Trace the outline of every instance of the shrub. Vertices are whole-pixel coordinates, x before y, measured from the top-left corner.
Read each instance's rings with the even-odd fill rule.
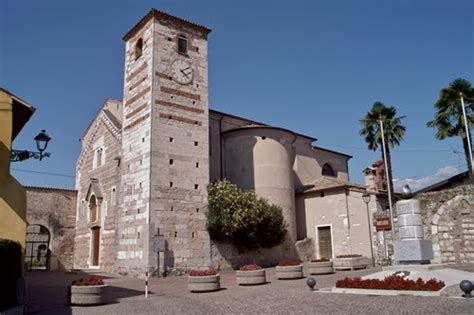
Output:
[[[242,271],[250,271],[261,270],[262,268],[262,267],[256,264],[247,264],[242,266],[241,266],[239,270]]]
[[[362,257],[362,255],[358,254],[347,254],[345,255],[337,255],[336,258],[353,258]]]
[[[16,304],[16,292],[17,280],[21,277],[22,269],[22,249],[20,244],[15,241],[7,239],[0,239],[0,290],[0,311],[8,308]]]
[[[279,262],[278,266],[296,266],[301,264],[301,261],[297,260],[289,259],[284,259]]]
[[[88,277],[90,278],[85,278],[78,280],[72,282],[72,285],[75,286],[89,286],[104,285],[104,284],[103,280],[95,277]]]
[[[210,269],[202,270],[194,269],[189,271],[189,276],[211,276],[216,275],[219,273],[214,269],[212,268],[208,268]]]
[[[326,262],[330,261],[330,260],[326,258],[323,258],[319,259],[314,259],[310,261],[312,262]]]
[[[368,289],[391,290],[408,290],[431,291],[438,291],[445,286],[444,282],[433,278],[425,282],[425,281],[420,278],[416,280],[405,279],[405,278],[398,276],[393,275],[385,277],[383,280],[375,279],[369,279],[363,280],[360,278],[346,278],[342,280],[338,280],[336,283],[336,287],[341,288],[353,288]]]
[[[269,203],[264,199],[260,198],[252,191],[242,191],[240,188],[226,180],[211,183],[208,187],[209,210],[207,216],[207,228],[213,240],[230,242],[242,251],[260,248],[268,248],[281,244],[285,237],[286,233],[286,223],[283,217],[281,208],[275,205]]]

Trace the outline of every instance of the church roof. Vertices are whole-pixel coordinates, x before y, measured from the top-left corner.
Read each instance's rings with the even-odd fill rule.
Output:
[[[311,184],[305,186],[297,192],[299,193],[303,193],[321,191],[339,188],[349,187],[350,188],[356,188],[365,190],[367,188],[363,185],[353,183],[336,178],[323,176],[318,178],[311,182]]]

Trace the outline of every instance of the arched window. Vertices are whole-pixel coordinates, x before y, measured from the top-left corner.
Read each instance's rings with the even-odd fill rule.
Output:
[[[90,198],[89,204],[90,214],[89,219],[90,217],[90,222],[96,222],[97,220],[98,214],[98,210],[97,201],[95,195],[92,195]]]
[[[142,55],[143,45],[143,39],[141,38],[139,38],[136,43],[135,46],[134,51],[135,59],[137,59]]]
[[[182,54],[187,55],[188,50],[187,43],[187,38],[183,35],[179,35],[177,45],[178,53]]]
[[[327,163],[323,165],[322,170],[322,175],[325,176],[332,177],[336,177],[337,175],[336,171],[328,164]]]

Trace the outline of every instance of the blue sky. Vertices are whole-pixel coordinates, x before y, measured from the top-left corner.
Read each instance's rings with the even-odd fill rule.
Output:
[[[0,5],[0,85],[31,103],[38,110],[14,143],[15,148],[34,149],[33,138],[40,129],[46,129],[53,139],[50,144],[51,157],[41,162],[35,160],[11,164],[15,175],[23,184],[73,188],[74,177],[57,176],[20,171],[25,170],[73,176],[80,147],[79,138],[106,97],[122,98],[124,46],[121,38],[150,8],[154,7],[214,29],[209,37],[209,87],[211,108],[294,130],[318,138],[316,145],[354,155],[349,164],[351,181],[363,183],[362,170],[379,157],[380,153],[367,150],[363,139],[358,133],[362,116],[377,100],[396,107],[400,115],[407,115],[405,141],[392,151],[394,178],[415,180],[438,173],[449,174],[465,168],[466,163],[462,150],[460,138],[438,141],[434,138],[435,130],[426,128],[424,124],[434,116],[434,105],[440,89],[459,76],[474,82],[474,2],[466,0],[427,1],[151,1],[39,1],[1,0]]]

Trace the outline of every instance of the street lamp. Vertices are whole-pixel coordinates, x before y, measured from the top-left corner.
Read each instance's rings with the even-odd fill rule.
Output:
[[[33,158],[38,159],[41,161],[43,157],[49,157],[51,153],[45,152],[48,144],[51,139],[51,137],[47,134],[45,130],[41,130],[41,132],[37,134],[34,138],[38,152],[36,152],[25,150],[12,150],[11,153],[10,161],[14,162],[28,160],[26,159]]]
[[[366,204],[367,214],[368,225],[369,237],[371,254],[372,266],[375,266],[373,249],[372,230],[372,228],[370,222],[369,206],[368,205],[370,201],[371,197],[371,196],[368,192],[364,192],[362,195],[362,198],[365,204]]]

